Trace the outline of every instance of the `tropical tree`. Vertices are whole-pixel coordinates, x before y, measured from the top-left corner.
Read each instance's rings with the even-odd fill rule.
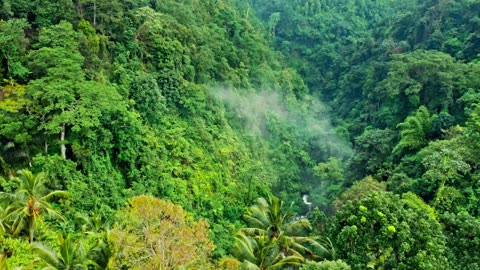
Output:
[[[425,190],[419,190],[418,192],[435,195],[432,203],[435,208],[440,211],[454,211],[455,207],[451,204],[448,191],[456,193],[461,196],[457,188],[461,190],[464,181],[464,177],[471,171],[471,167],[466,161],[464,151],[461,151],[466,147],[456,145],[455,140],[440,140],[431,143],[418,154],[423,155],[422,164],[426,170],[422,177],[422,181],[418,185]]]
[[[43,212],[48,216],[60,219],[64,219],[53,207],[49,202],[53,197],[64,198],[68,198],[68,192],[56,190],[48,193],[45,187],[47,179],[43,172],[35,174],[28,170],[20,170],[18,173],[19,177],[15,178],[19,181],[19,186],[15,193],[10,193],[0,192],[0,198],[9,199],[10,204],[7,208],[6,220],[11,221],[10,229],[14,234],[18,234],[24,230],[28,233],[30,243],[33,242],[36,229],[37,220]]]
[[[72,118],[69,114],[75,111],[75,107],[77,99],[76,94],[79,90],[79,82],[83,82],[84,74],[82,67],[84,59],[78,50],[78,34],[73,30],[73,26],[67,22],[63,22],[49,28],[43,28],[39,36],[39,43],[40,49],[29,52],[29,66],[35,79],[29,82],[27,93],[31,97],[33,110],[41,115],[42,121],[42,127],[46,139],[48,134],[59,134],[61,154],[64,159],[66,159],[66,150],[65,141],[68,124]],[[48,152],[48,142],[45,140],[45,152]]]
[[[392,129],[376,129],[370,128],[365,130],[362,134],[355,138],[354,149],[354,154],[352,157],[348,170],[352,176],[353,180],[359,179],[369,175],[375,174],[379,169],[384,168],[384,164],[389,161],[389,157],[391,154],[396,134]]]
[[[311,259],[328,256],[334,256],[334,252],[329,248],[319,242],[317,238],[308,236],[301,236],[307,231],[311,229],[309,221],[304,218],[297,218],[294,212],[289,208],[285,207],[285,203],[276,197],[272,196],[267,199],[259,198],[256,204],[250,207],[248,213],[243,217],[250,227],[241,229],[237,235],[235,247],[232,252],[237,259],[241,261],[243,265],[255,265],[261,269],[277,269],[286,266],[300,266],[305,260],[304,256],[308,255]]]
[[[306,260],[299,254],[287,255],[281,251],[280,247],[277,242],[278,238],[271,241],[267,235],[260,235],[256,237],[250,237],[240,230],[236,236],[236,241],[231,253],[236,257],[234,258],[225,258],[221,263],[224,267],[236,261],[237,268],[244,269],[255,270],[266,269],[264,270],[283,269],[288,266],[301,266]]]
[[[105,232],[110,228],[110,224],[104,222],[104,217],[100,214],[98,212],[94,212],[89,215],[82,213],[76,213],[74,218],[76,223],[81,225],[78,229],[87,235],[97,235],[101,234]]]
[[[346,190],[336,198],[333,204],[338,211],[340,209],[349,202],[363,199],[367,197],[374,192],[384,192],[388,189],[384,182],[379,182],[370,176],[368,176],[361,180],[354,183],[350,188]]]
[[[6,21],[0,20],[0,31],[1,35],[0,42],[0,58],[2,62],[2,67],[0,67],[0,78],[10,78],[23,77],[28,74],[28,70],[22,63],[22,58],[25,52],[25,48],[29,41],[25,37],[24,32],[29,26],[26,20],[22,19],[13,19]]]
[[[413,114],[407,117],[404,122],[397,125],[400,130],[401,139],[400,140],[393,150],[393,154],[401,154],[407,150],[412,151],[416,151],[420,149],[425,146],[428,142],[428,137],[430,130],[431,132],[432,120],[430,114],[426,107],[420,106],[418,110]]]
[[[456,214],[446,212],[439,217],[444,227],[444,233],[447,238],[446,245],[447,246],[446,255],[451,264],[450,266],[452,270],[469,269],[480,269],[480,253],[478,252],[480,249],[480,238],[477,236],[480,235],[480,221],[466,212],[460,212]]]
[[[160,269],[165,270],[183,268],[210,269],[209,257],[214,248],[208,237],[208,224],[203,221],[196,221],[178,205],[149,196],[143,195],[132,198],[129,202],[129,207],[119,212],[118,221],[110,233],[109,238],[112,249],[112,256],[108,265],[115,269]]]
[[[450,269],[445,253],[445,237],[442,232],[442,228],[436,217],[436,211],[413,193],[405,193],[401,196],[386,192],[373,192],[363,198],[349,201],[338,211],[330,222],[328,232],[335,244],[339,257],[343,258],[354,270],[361,269]]]
[[[75,218],[75,223],[81,225],[76,231],[80,230],[88,240],[87,239],[88,243],[94,243],[94,246],[88,252],[88,258],[95,262],[96,267],[102,269],[106,269],[110,258],[112,256],[110,247],[108,243],[108,236],[110,229],[110,224],[106,223],[102,215],[96,212],[95,212],[90,215],[80,213],[76,213]]]
[[[344,262],[340,260],[335,260],[337,261],[323,261],[319,262],[309,261],[303,265],[300,269],[301,270],[351,270],[350,266]]]
[[[56,252],[50,247],[41,243],[36,242],[32,244],[33,250],[38,256],[42,261],[50,266],[46,269],[69,270],[76,270],[89,269],[88,266],[91,265],[97,267],[96,263],[88,258],[89,253],[86,249],[82,241],[78,239],[76,241],[72,239],[71,235],[67,235],[66,237],[60,237],[59,242],[60,252],[58,253]]]

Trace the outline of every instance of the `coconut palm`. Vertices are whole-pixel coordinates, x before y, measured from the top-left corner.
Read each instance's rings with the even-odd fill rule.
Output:
[[[281,232],[293,233],[302,229],[310,229],[310,225],[307,219],[301,218],[302,219],[296,218],[295,214],[290,209],[285,207],[285,203],[276,197],[272,196],[267,199],[263,198],[259,198],[256,204],[250,207],[248,213],[244,217],[245,220],[251,227],[246,230],[254,234],[263,233],[267,233],[270,238],[278,238]]]
[[[102,232],[100,237],[97,241],[94,247],[88,251],[88,255],[87,255],[90,260],[93,261],[97,269],[107,269],[108,264],[109,260],[112,256],[112,250],[111,250],[107,240],[107,232]]]
[[[88,269],[89,265],[93,266],[97,268],[97,264],[88,258],[88,253],[85,248],[81,240],[73,241],[70,235],[67,235],[67,238],[61,237],[59,242],[60,252],[56,253],[52,248],[41,243],[36,242],[32,244],[32,249],[37,255],[40,259],[49,265],[49,266],[43,269],[54,270],[73,270],[73,269],[77,270]]]
[[[89,215],[84,213],[77,212],[75,213],[75,217],[74,219],[76,224],[80,224],[79,230],[86,234],[87,235],[100,235],[105,232],[109,230],[110,226],[110,224],[109,223],[105,223],[104,218],[102,215],[97,212],[90,213]]]
[[[76,213],[75,218],[76,223],[81,225],[79,229],[83,232],[85,236],[91,239],[91,241],[95,241],[95,245],[94,248],[90,249],[88,253],[88,258],[95,262],[98,268],[103,269],[107,269],[108,262],[111,256],[111,250],[108,241],[109,228],[109,224],[104,222],[102,215],[95,213],[88,215],[81,213]]]
[[[295,254],[289,255],[282,253],[276,239],[271,240],[267,235],[259,235],[255,237],[248,236],[243,232],[241,231],[236,234],[236,241],[232,253],[235,257],[235,259],[231,258],[223,260],[223,263],[234,260],[238,261],[238,265],[241,269],[256,270],[266,270],[285,269],[285,267],[291,266],[300,267],[306,260],[300,255]]]
[[[68,197],[68,193],[64,191],[54,191],[47,193],[45,186],[46,178],[44,173],[33,174],[30,170],[20,170],[18,173],[19,177],[15,178],[19,181],[19,188],[13,193],[0,192],[0,199],[7,199],[11,202],[7,209],[7,213],[6,217],[11,223],[10,231],[14,234],[19,234],[21,231],[26,230],[28,234],[30,243],[33,243],[37,220],[40,215],[44,215],[65,220],[58,212],[54,210],[52,206],[49,202],[53,197],[64,198]]]
[[[309,221],[304,218],[297,218],[291,209],[286,207],[284,202],[273,196],[267,199],[259,198],[256,204],[250,207],[248,214],[244,215],[244,219],[250,227],[242,229],[245,234],[255,239],[265,237],[269,241],[276,244],[280,249],[284,257],[293,256],[302,257],[307,255],[312,259],[322,257],[330,257],[333,253],[331,245],[324,245],[329,242],[320,243],[318,238],[300,235],[311,228]]]

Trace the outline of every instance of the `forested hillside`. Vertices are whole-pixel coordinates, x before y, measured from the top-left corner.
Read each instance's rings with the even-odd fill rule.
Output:
[[[240,269],[480,269],[480,87],[480,0],[397,1],[379,0],[283,0],[268,1],[198,0],[0,0],[0,269]]]

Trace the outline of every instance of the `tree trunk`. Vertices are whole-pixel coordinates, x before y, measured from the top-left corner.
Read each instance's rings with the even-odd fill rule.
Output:
[[[96,0],[94,0],[94,6],[93,7],[94,13],[93,16],[94,14],[93,19],[93,24],[95,27],[96,23]]]
[[[61,155],[63,159],[66,159],[66,147],[64,143],[65,137],[65,124],[63,124],[61,130],[60,138],[61,146]]]
[[[36,225],[35,222],[35,218],[36,217],[33,216],[29,217],[29,243],[33,243],[34,238],[35,226]]]

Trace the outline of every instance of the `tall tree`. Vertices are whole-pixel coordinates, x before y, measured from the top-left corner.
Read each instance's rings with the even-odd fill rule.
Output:
[[[423,147],[428,143],[428,137],[431,130],[432,124],[432,120],[428,111],[426,107],[422,106],[412,115],[407,117],[403,123],[399,123],[397,127],[401,129],[400,133],[401,137],[400,141],[398,143],[393,150],[394,153],[399,154],[403,153],[404,151],[411,152],[417,151]]]
[[[66,158],[66,148],[65,143],[68,119],[67,112],[74,110],[79,83],[83,81],[84,74],[81,67],[83,62],[83,58],[78,50],[77,34],[70,23],[64,21],[59,24],[51,27],[42,29],[39,38],[38,50],[30,52],[29,58],[31,59],[30,66],[36,79],[30,82],[28,89],[28,93],[34,101],[32,105],[32,109],[42,123],[41,127],[45,131],[46,135],[57,134],[59,135],[61,154],[63,158]],[[45,141],[45,150],[48,150],[48,141]]]
[[[15,178],[19,181],[19,186],[15,193],[0,193],[1,197],[9,200],[10,204],[7,209],[8,213],[6,218],[12,221],[10,229],[14,234],[18,234],[24,230],[27,232],[30,243],[34,242],[35,233],[37,226],[37,220],[42,216],[48,216],[61,219],[63,218],[54,208],[49,202],[49,201],[55,197],[60,198],[68,198],[68,193],[64,191],[54,191],[48,192],[45,187],[45,183],[47,180],[44,173],[33,174],[31,171],[26,170],[22,170],[18,172],[19,177]]]
[[[302,218],[297,218],[293,211],[285,206],[284,202],[273,196],[267,199],[259,198],[256,204],[250,207],[248,213],[243,217],[250,227],[241,229],[240,233],[237,236],[236,248],[234,252],[238,259],[247,264],[254,264],[263,269],[274,269],[283,265],[297,266],[305,260],[304,256],[315,258],[333,256],[331,249],[319,243],[315,237],[306,236],[302,236],[305,232],[311,229],[308,219]]]
[[[229,264],[236,264],[238,268],[242,269],[257,270],[266,270],[283,269],[287,267],[297,267],[303,264],[306,259],[301,256],[296,254],[287,254],[283,252],[277,242],[278,239],[271,240],[267,235],[262,235],[255,237],[248,236],[243,232],[241,231],[237,233],[235,240],[236,240],[232,253],[235,259],[229,258],[224,258],[221,263],[221,264],[225,266]]]
[[[214,247],[208,238],[208,224],[203,221],[196,221],[178,205],[149,196],[142,195],[130,199],[128,207],[120,212],[118,216],[118,222],[110,233],[110,241],[113,253],[110,263],[113,268],[120,268],[127,267],[131,269],[175,269],[182,267],[208,268],[209,262],[209,256]]]
[[[28,26],[27,20],[19,19],[14,19],[6,21],[0,20],[0,58],[5,65],[0,66],[0,76],[6,79],[22,79],[28,74],[28,70],[24,65],[23,59],[25,55],[26,47],[29,41],[24,37],[24,32]],[[0,102],[1,100],[2,92],[0,89]]]
[[[339,257],[344,259],[354,270],[371,268],[376,269],[389,269],[393,268],[406,269],[450,269],[445,254],[445,238],[442,232],[441,226],[436,219],[435,211],[418,197],[411,193],[406,193],[401,196],[385,192],[375,192],[361,199],[347,202],[335,215],[330,223],[328,232],[337,248],[337,253]]]

